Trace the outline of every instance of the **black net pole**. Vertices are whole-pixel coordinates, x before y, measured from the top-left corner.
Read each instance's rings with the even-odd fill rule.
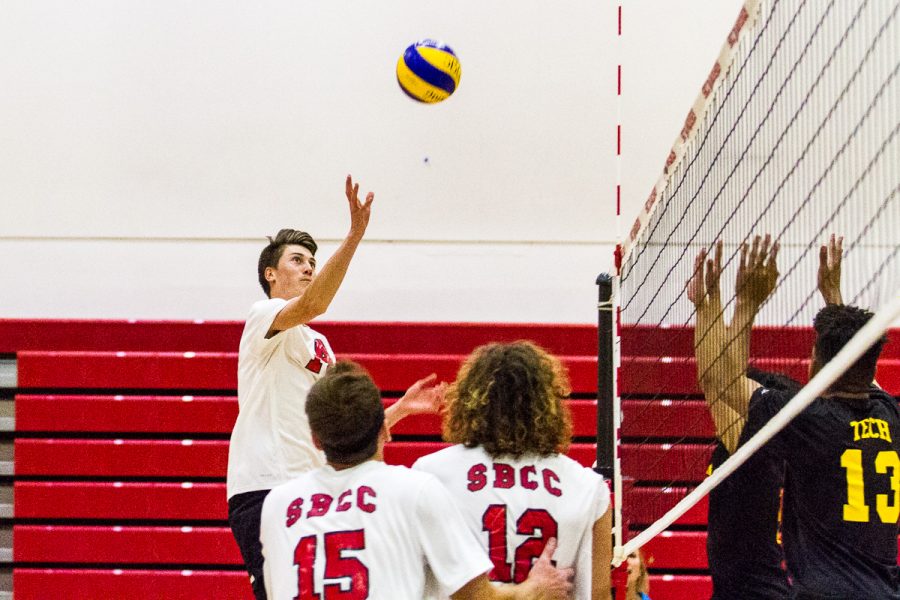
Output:
[[[613,313],[611,301],[612,293],[612,277],[604,272],[597,277],[596,282],[599,288],[598,317],[598,367],[597,418],[597,465],[595,470],[609,482],[613,482],[614,464],[614,437],[615,433],[613,405],[613,380],[615,368],[613,357]]]

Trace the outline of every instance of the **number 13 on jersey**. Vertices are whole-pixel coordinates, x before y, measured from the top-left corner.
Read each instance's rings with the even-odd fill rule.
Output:
[[[843,508],[843,520],[851,522],[870,522],[870,508],[865,499],[865,487],[864,466],[862,460],[862,451],[858,449],[847,449],[841,456],[841,466],[846,469],[847,489],[847,502]],[[876,494],[876,510],[881,521],[885,523],[897,523],[900,516],[900,460],[896,451],[879,451],[874,462],[875,472],[879,474],[890,474],[890,485],[892,494]]]

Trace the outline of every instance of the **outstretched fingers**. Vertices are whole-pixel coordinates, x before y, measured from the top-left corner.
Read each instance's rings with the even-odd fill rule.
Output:
[[[715,243],[713,259],[707,259],[706,270],[706,294],[712,296],[719,293],[719,282],[722,271],[722,264],[723,244],[720,240]]]
[[[365,208],[371,205],[374,199],[374,192],[368,192],[365,199],[365,203],[361,203],[359,200],[359,184],[353,182],[352,177],[348,173],[345,184],[345,193],[347,198],[351,205],[351,208]]]
[[[704,282],[704,268],[706,261],[706,249],[701,249],[695,259],[692,274],[688,281],[687,288],[687,294],[688,298],[693,304],[698,305],[704,299],[705,291],[703,288]]]
[[[777,256],[780,249],[780,244],[776,240],[772,245],[771,252],[768,259],[768,266],[770,269],[773,268],[777,270]]]
[[[843,237],[831,234],[828,242],[820,247],[819,254],[819,267],[817,276],[818,288],[827,304],[842,304],[841,283],[841,269]]]

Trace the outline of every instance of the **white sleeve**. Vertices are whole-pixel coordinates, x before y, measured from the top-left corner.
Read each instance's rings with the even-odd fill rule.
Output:
[[[480,542],[467,525],[461,513],[450,497],[449,493],[435,477],[429,476],[419,491],[415,506],[418,534],[429,568],[445,593],[451,595],[475,578],[490,571],[492,564]]]
[[[250,352],[255,355],[261,354],[280,341],[279,334],[268,339],[266,336],[275,318],[284,307],[288,301],[277,298],[257,302],[252,306],[246,322],[244,335],[248,340]]]

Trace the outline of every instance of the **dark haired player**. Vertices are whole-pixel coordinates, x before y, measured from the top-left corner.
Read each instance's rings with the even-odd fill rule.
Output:
[[[900,570],[897,565],[898,519],[900,515],[900,415],[896,400],[873,385],[877,364],[886,337],[876,342],[816,399],[766,445],[773,457],[786,462],[783,520],[784,549],[795,598],[900,599]],[[711,370],[713,388],[723,390],[723,400],[732,407],[750,406],[745,427],[748,436],[760,430],[791,398],[790,394],[758,384],[745,376],[745,365],[725,359],[723,368]],[[810,368],[811,377],[827,364],[872,317],[872,313],[856,307],[830,304],[818,312],[813,323],[816,335]],[[754,301],[768,296],[769,274],[764,259],[754,262],[744,285],[736,293]],[[749,339],[741,339],[741,352],[748,352]]]
[[[425,594],[426,572],[430,573],[454,599],[566,598],[571,586],[571,570],[557,570],[549,564],[556,542],[547,545],[528,578],[522,585],[492,586],[486,575],[492,564],[476,538],[468,529],[445,489],[432,475],[386,464],[381,459],[384,444],[389,438],[379,389],[361,368],[351,363],[338,363],[310,389],[305,406],[314,443],[324,451],[328,463],[272,490],[263,503],[261,530],[266,590],[272,600],[301,600],[318,598],[420,600]]]
[[[419,459],[413,467],[434,474],[445,485],[463,513],[468,528],[478,536],[493,562],[490,578],[498,582],[523,582],[548,538],[558,537],[557,564],[575,567],[574,599],[610,599],[611,525],[609,491],[601,476],[561,453],[570,446],[571,418],[565,402],[571,388],[561,361],[530,342],[511,343],[493,343],[478,348],[466,359],[448,392],[444,423],[444,438],[455,445]]]
[[[707,555],[713,586],[712,600],[745,600],[790,598],[790,586],[783,565],[784,555],[777,538],[785,464],[763,447],[709,493]],[[715,387],[717,381],[712,371],[724,368],[723,360],[746,364],[749,357],[739,354],[745,347],[749,353],[749,342],[743,345],[740,340],[749,336],[759,307],[772,291],[777,277],[776,259],[778,247],[773,245],[768,259],[770,239],[755,237],[751,248],[743,244],[735,289],[744,288],[746,276],[757,267],[765,277],[766,296],[754,301],[738,293],[733,317],[727,329],[724,324],[719,281],[721,271],[722,243],[715,244],[713,259],[702,250],[695,261],[694,272],[687,289],[696,310],[695,349],[699,382],[716,428],[716,444],[711,459],[710,472],[718,467],[749,437],[745,425],[746,408],[735,409],[722,399],[723,390]],[[767,387],[781,390],[792,397],[802,385],[787,376],[759,371],[751,367],[747,369],[747,377]]]
[[[260,253],[257,278],[267,298],[252,304],[241,338],[238,362],[238,393],[239,411],[230,440],[227,480],[229,522],[249,573],[256,600],[265,600],[259,537],[259,522],[262,503],[271,488],[324,463],[324,457],[312,442],[304,409],[307,391],[336,360],[326,338],[308,326],[308,322],[325,312],[337,292],[367,227],[374,195],[370,192],[363,203],[358,198],[358,187],[348,175],[344,186],[350,212],[350,232],[321,270],[316,275],[316,243],[308,233],[283,228]],[[436,378],[432,375],[414,384],[400,401],[390,407],[387,418],[389,426],[409,413],[437,410],[443,386],[431,386]]]

